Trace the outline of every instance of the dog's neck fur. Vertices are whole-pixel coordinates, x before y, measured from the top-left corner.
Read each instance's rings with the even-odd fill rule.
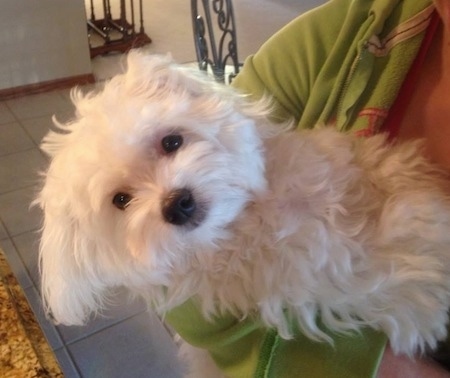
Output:
[[[402,251],[414,251],[416,242],[407,228],[396,229],[396,220],[383,219],[384,206],[393,193],[408,193],[413,185],[424,194],[438,183],[437,174],[417,152],[417,144],[386,148],[384,137],[380,136],[361,141],[330,131],[284,134],[265,141],[267,192],[255,194],[238,218],[228,226],[229,238],[217,241],[216,249],[192,251],[191,265],[181,268],[165,295],[165,309],[183,302],[190,296],[198,296],[205,316],[228,311],[240,317],[252,316],[256,311],[266,325],[276,328],[282,337],[291,337],[292,333],[289,317],[295,318],[303,333],[314,339],[331,340],[315,323],[319,315],[324,324],[335,331],[348,331],[367,324],[375,328],[379,327],[388,333],[393,332],[409,310],[410,302],[394,302],[393,298],[408,298],[411,290],[423,291],[421,277],[406,285],[397,280],[396,269],[402,270],[405,256],[394,249],[400,242]],[[418,345],[409,338],[400,341],[396,348],[408,353]],[[413,194],[412,202],[418,200]],[[396,213],[390,208],[388,213]]]
[[[279,320],[285,318],[280,312],[286,305],[280,305],[281,298],[289,295],[289,287],[296,287],[295,301],[297,306],[316,309],[321,306],[316,299],[321,298],[329,303],[339,290],[330,277],[343,275],[351,258],[353,266],[358,267],[358,259],[363,259],[363,251],[356,245],[348,246],[350,234],[356,237],[365,227],[374,228],[367,220],[377,209],[367,204],[358,207],[353,203],[363,198],[352,192],[360,182],[361,171],[357,164],[348,164],[354,159],[350,138],[343,138],[337,134],[333,153],[324,153],[328,146],[321,143],[317,133],[305,133],[300,136],[294,134],[281,135],[265,140],[267,191],[260,193],[255,193],[240,216],[228,226],[229,238],[217,242],[217,249],[208,251],[191,251],[196,255],[195,264],[181,269],[174,285],[178,290],[173,295],[180,294],[179,288],[183,287],[184,296],[199,295],[205,314],[213,314],[219,311],[230,311],[240,316],[246,316],[252,313],[259,303],[273,303],[273,308],[268,307],[265,321],[280,327]],[[354,209],[351,225],[358,224],[357,229],[349,229],[345,218],[349,216],[346,212],[346,206]],[[380,196],[367,180],[366,190],[374,197]],[[361,284],[367,287],[368,273],[361,270]],[[301,159],[316,162],[314,171],[309,166],[301,164]],[[169,303],[180,303],[188,298],[172,298]],[[292,281],[286,288],[281,285],[292,274]],[[289,332],[285,324],[281,330],[286,336]],[[344,199],[341,193],[348,193]],[[292,259],[294,253],[299,257]],[[306,253],[297,253],[300,249]],[[330,274],[329,269],[336,270]],[[297,266],[291,265],[294,260]]]

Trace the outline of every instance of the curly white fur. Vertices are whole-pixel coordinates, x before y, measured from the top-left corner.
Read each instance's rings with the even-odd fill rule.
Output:
[[[162,313],[197,295],[206,317],[226,310],[244,317],[257,311],[267,327],[275,327],[283,337],[290,338],[289,320],[295,319],[305,334],[314,339],[330,340],[316,324],[318,317],[328,328],[343,332],[369,326],[387,333],[394,351],[409,354],[435,347],[438,341],[445,338],[450,299],[450,201],[443,188],[447,183],[440,172],[420,154],[420,142],[388,146],[383,136],[361,139],[326,128],[309,131],[288,131],[267,121],[267,104],[251,102],[231,89],[211,81],[201,74],[174,64],[164,58],[130,53],[127,71],[108,82],[103,91],[85,96],[73,93],[78,115],[73,122],[59,126],[62,132],[48,134],[42,147],[51,155],[51,163],[45,175],[45,184],[37,200],[45,214],[40,254],[43,293],[48,309],[57,321],[67,324],[82,324],[89,315],[102,307],[108,288],[123,285],[144,295]],[[162,215],[162,205],[170,193],[185,187],[192,192],[196,206],[196,220],[182,225],[170,224]],[[172,154],[162,150],[161,139],[168,135],[182,135],[184,144]],[[112,205],[113,196],[123,191],[133,198],[123,211]]]

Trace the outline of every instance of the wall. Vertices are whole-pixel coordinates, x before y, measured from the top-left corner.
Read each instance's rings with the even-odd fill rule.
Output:
[[[0,7],[0,89],[11,88],[82,75],[91,74],[91,67],[86,29],[86,18],[83,0],[1,0]]]

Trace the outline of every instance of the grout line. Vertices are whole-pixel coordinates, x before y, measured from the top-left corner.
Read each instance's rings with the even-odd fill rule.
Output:
[[[67,376],[67,378],[80,378],[82,377],[80,369],[76,363],[76,361],[71,352],[64,344],[62,347],[55,349],[52,350],[54,355],[58,362],[59,366],[63,373],[67,374],[68,372],[63,371],[63,366],[56,356],[56,353],[60,351],[65,352],[66,355],[69,360],[71,366],[73,370],[73,371],[70,372],[71,376]],[[78,377],[73,377],[72,374],[76,372],[77,376]]]
[[[6,225],[1,216],[1,213],[0,215],[0,223],[2,227],[6,234],[6,237],[0,239],[0,242],[6,240],[10,239],[8,240],[12,241],[11,239],[11,235],[9,231],[6,226]]]
[[[139,312],[138,312],[127,316],[116,321],[113,320],[110,324],[108,324],[103,327],[99,328],[92,332],[88,334],[85,334],[77,338],[76,337],[71,340],[67,343],[61,335],[64,346],[71,346],[81,341],[89,338],[100,333],[108,330],[122,323],[124,323],[128,321],[133,318],[138,316],[145,312],[149,311],[148,310],[144,310]],[[56,326],[56,328],[59,333],[59,330]]]
[[[25,263],[24,259],[23,259],[18,247],[13,238],[17,236],[14,236],[10,238],[10,241],[14,248],[14,250],[19,260],[32,285],[26,287],[21,285],[23,289],[26,289],[30,287],[35,287],[39,293],[38,287],[37,289],[35,283],[33,280],[33,276]]]
[[[38,147],[33,141],[33,147],[23,149],[23,150],[16,151],[0,155],[0,159],[6,157],[13,156],[11,155],[19,154],[25,152],[32,151],[30,150],[34,150]],[[23,126],[21,125],[20,126],[23,130]],[[27,136],[29,136],[28,134],[27,132]]]
[[[14,193],[14,192],[29,189],[35,189],[39,188],[41,183],[39,171],[36,171],[36,177],[32,180],[35,182],[32,182],[28,181],[24,183],[24,186],[22,186],[9,190],[4,191],[0,191],[0,197],[4,195],[6,195]],[[0,156],[0,161],[1,159],[4,156]],[[37,194],[37,191],[35,191],[34,194]],[[30,150],[26,150],[28,151],[32,150],[31,148]],[[7,156],[11,156],[9,155],[4,155]],[[35,147],[32,149],[36,149]]]
[[[79,377],[81,378],[82,376],[80,368],[77,363],[76,360],[73,355],[70,349],[65,346],[64,347],[64,348],[67,354],[68,358],[69,358],[72,365]]]

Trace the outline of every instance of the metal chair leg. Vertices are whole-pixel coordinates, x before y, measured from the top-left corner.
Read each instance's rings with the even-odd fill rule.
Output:
[[[198,63],[201,70],[206,70],[210,69],[218,81],[230,82],[234,76],[238,73],[241,65],[238,58],[236,28],[232,0],[191,0],[191,12],[195,47]],[[227,76],[225,69],[227,65],[232,66],[232,72]],[[199,7],[203,7],[201,13]]]

